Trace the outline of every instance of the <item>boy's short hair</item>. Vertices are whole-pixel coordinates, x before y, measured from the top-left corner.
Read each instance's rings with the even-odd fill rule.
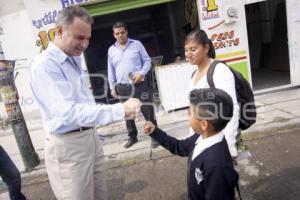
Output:
[[[224,91],[220,89],[214,88],[205,88],[203,89],[195,89],[191,91],[189,96],[190,104],[194,107],[194,112],[199,119],[206,120],[210,122],[216,132],[219,132],[226,127],[227,123],[229,122],[233,115],[233,102],[231,97]]]

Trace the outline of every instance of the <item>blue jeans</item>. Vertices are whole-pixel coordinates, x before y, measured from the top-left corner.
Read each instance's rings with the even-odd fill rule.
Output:
[[[21,193],[21,178],[20,173],[13,162],[8,155],[1,145],[0,146],[0,174],[3,180],[7,185],[8,191],[9,191],[9,195],[11,200],[26,200],[25,196]]]

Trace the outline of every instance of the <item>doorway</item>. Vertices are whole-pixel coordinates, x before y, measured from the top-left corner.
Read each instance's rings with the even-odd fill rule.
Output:
[[[115,41],[112,34],[112,26],[117,21],[121,21],[127,24],[130,38],[140,40],[144,46],[152,60],[153,65],[165,65],[170,63],[174,63],[175,55],[179,54],[184,56],[184,50],[183,46],[185,37],[188,31],[199,27],[198,20],[198,16],[193,14],[197,12],[194,1],[185,1],[165,0],[159,2],[169,2],[167,3],[162,3],[150,6],[146,6],[128,10],[95,16],[92,28],[92,35],[89,46],[85,52],[85,59],[87,63],[87,67],[90,74],[96,75],[97,76],[90,77],[91,87],[97,103],[116,103],[115,99],[111,97],[107,79],[107,53],[108,49]],[[155,93],[157,92],[154,70],[153,68],[149,73],[148,84],[152,87]],[[159,57],[159,63],[155,62]],[[139,1],[143,2],[147,1]]]
[[[288,39],[287,27],[286,6],[286,0],[269,0],[263,1],[259,0],[258,2],[245,5],[246,16],[248,36],[250,60],[251,65],[252,83],[253,89],[256,91],[273,88],[290,84],[291,83],[290,74]]]

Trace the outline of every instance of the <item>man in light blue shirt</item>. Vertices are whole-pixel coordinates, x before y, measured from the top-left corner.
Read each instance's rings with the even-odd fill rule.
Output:
[[[115,121],[124,119],[124,117],[135,117],[141,105],[140,100],[132,98],[122,104],[108,105],[96,105],[93,97],[88,87],[87,78],[88,74],[81,69],[80,56],[84,50],[88,47],[91,34],[91,25],[93,20],[86,10],[80,7],[75,6],[63,9],[59,15],[56,25],[56,33],[54,43],[50,43],[49,47],[34,60],[31,66],[31,85],[33,93],[41,111],[44,127],[48,133],[45,143],[45,162],[48,175],[54,194],[58,200],[70,199],[74,200],[93,199],[98,200],[107,199],[105,178],[103,164],[103,149],[96,131],[93,127],[97,125],[104,125]]]
[[[119,98],[122,103],[132,96],[141,100],[143,104],[141,109],[145,119],[148,120],[157,125],[153,104],[153,95],[149,86],[145,81],[145,77],[151,67],[151,60],[146,50],[140,41],[128,38],[128,32],[126,24],[122,22],[116,22],[113,27],[113,35],[117,41],[108,49],[108,78],[111,94],[115,98]],[[137,142],[137,136],[138,132],[134,120],[126,120],[126,125],[128,132],[129,139],[123,147],[128,148]],[[151,140],[151,145],[154,149],[159,145],[155,140]]]

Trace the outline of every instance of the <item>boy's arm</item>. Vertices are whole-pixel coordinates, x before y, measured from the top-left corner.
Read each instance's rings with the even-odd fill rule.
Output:
[[[162,146],[168,150],[172,153],[181,156],[187,156],[190,154],[189,153],[194,146],[196,141],[199,136],[200,135],[196,135],[196,134],[188,138],[183,140],[179,140],[166,134],[165,132],[158,128],[157,128],[149,135],[158,142],[159,142],[161,146]]]
[[[230,172],[233,170],[219,166],[214,166],[205,171],[203,175],[203,179],[204,183],[203,183],[205,194],[205,199],[208,200],[218,200],[231,199],[234,195],[234,188],[236,184],[234,183],[234,179],[235,175]]]

